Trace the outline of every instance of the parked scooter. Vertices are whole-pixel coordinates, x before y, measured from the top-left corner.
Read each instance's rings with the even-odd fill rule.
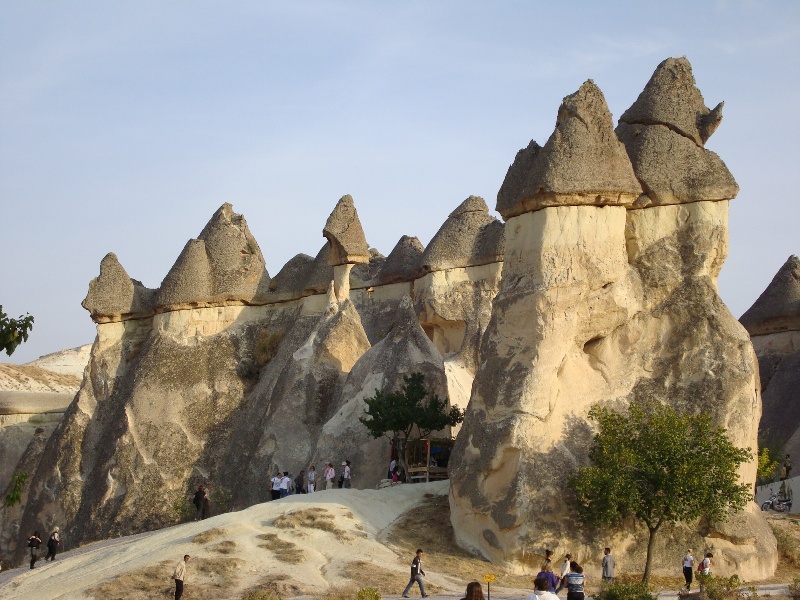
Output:
[[[787,498],[778,498],[777,494],[773,492],[768,500],[761,504],[761,510],[764,511],[771,509],[777,512],[790,512],[792,504],[792,500]]]

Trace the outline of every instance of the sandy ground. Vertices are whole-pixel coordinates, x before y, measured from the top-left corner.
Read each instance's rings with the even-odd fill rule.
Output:
[[[232,542],[233,551],[225,553],[225,559],[238,559],[235,586],[217,598],[240,598],[243,591],[273,578],[299,582],[312,597],[330,587],[353,585],[352,581],[341,576],[352,562],[363,562],[396,574],[400,592],[407,578],[408,561],[402,560],[380,540],[394,520],[424,500],[425,494],[446,495],[449,489],[447,481],[426,484],[404,485],[382,490],[332,490],[309,495],[298,495],[254,506],[247,509],[140,535],[100,542],[60,555],[55,562],[39,562],[34,570],[22,568],[0,573],[0,599],[71,599],[86,598],[88,589],[125,574],[168,562],[169,566],[163,567],[163,586],[170,587],[172,568],[185,553],[194,558],[221,561],[217,543]],[[312,528],[289,529],[274,527],[275,518],[305,509],[334,515],[331,521],[338,533]],[[305,560],[298,564],[288,564],[276,559],[275,554],[260,547],[261,535],[276,534],[280,539],[292,542],[304,552]],[[196,597],[190,594],[192,580],[203,577],[190,561],[186,585],[186,598]],[[428,582],[456,593],[452,582],[432,574]],[[198,543],[193,541],[196,535],[216,529],[212,542]]]

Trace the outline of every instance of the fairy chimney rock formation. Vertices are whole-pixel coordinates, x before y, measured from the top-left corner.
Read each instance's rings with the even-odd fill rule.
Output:
[[[602,92],[590,79],[582,85],[577,92],[565,97],[559,110],[555,130],[542,148],[534,142],[518,153],[498,193],[497,210],[505,219],[548,206],[585,205],[627,205],[637,199],[641,192],[641,187],[636,179],[625,149],[614,132],[612,119]]]
[[[375,285],[383,285],[400,282],[413,281],[417,276],[424,251],[424,247],[417,237],[404,235],[397,243],[381,266],[375,280]]]
[[[635,207],[733,199],[738,194],[738,185],[718,155],[704,148],[704,144],[721,123],[723,102],[712,110],[706,107],[702,96],[696,85],[689,62],[684,58],[670,58],[660,64],[636,102],[622,116],[616,131],[627,149],[637,177],[646,193],[635,203]]]
[[[635,170],[637,154],[617,140],[602,94],[590,81],[562,103],[555,131],[543,148],[533,143],[518,153],[498,194],[497,210],[505,217],[505,253],[500,290],[493,300],[491,318],[482,339],[480,360],[465,421],[459,433],[450,465],[451,518],[459,543],[495,562],[522,569],[531,555],[542,554],[545,548],[585,557],[596,542],[573,521],[563,501],[563,477],[587,463],[592,427],[586,415],[599,402],[622,408],[642,398],[712,414],[737,446],[756,448],[761,403],[756,384],[758,376],[748,335],[717,296],[716,279],[728,251],[727,203],[732,187],[723,194],[710,194],[707,186],[692,190],[691,203],[665,206],[664,192]],[[709,523],[700,536],[693,527],[677,528],[655,549],[654,570],[666,572],[672,569],[672,543],[718,548],[717,570],[760,578],[773,573],[777,558],[775,538],[754,504],[725,524]],[[677,121],[687,106],[697,106],[698,93],[692,85],[678,86],[677,106],[668,109],[658,91],[665,74],[659,72],[629,116],[644,123],[624,127],[658,128],[701,153],[708,152],[697,144],[710,134],[719,111],[702,111],[692,139],[644,115]],[[629,570],[642,570],[641,538],[627,528],[604,532],[626,556]],[[685,155],[659,147],[651,163],[677,181],[689,185]],[[742,482],[754,483],[756,455],[739,470]],[[678,71],[685,80],[690,69]],[[647,197],[654,189],[663,196]]]
[[[323,235],[330,243],[329,264],[335,266],[346,264],[365,264],[369,262],[370,257],[368,245],[351,195],[345,195],[339,201],[329,217],[323,230]]]
[[[487,205],[482,197],[470,196],[455,209],[434,236],[425,250],[421,259],[420,274],[460,267],[475,266],[503,260],[503,224],[489,214]]]
[[[800,259],[793,254],[786,261],[754,304],[741,316],[740,321],[752,336],[763,335],[785,331],[800,331]]]
[[[99,276],[91,280],[86,298],[82,301],[82,306],[89,311],[92,318],[97,322],[119,321],[124,317],[132,318],[152,315],[154,291],[145,287],[138,281],[131,279],[120,263],[114,253],[109,253],[101,260]]]

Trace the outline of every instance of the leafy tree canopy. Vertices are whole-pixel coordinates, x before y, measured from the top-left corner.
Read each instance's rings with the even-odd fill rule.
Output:
[[[653,402],[632,403],[624,414],[600,406],[590,409],[589,418],[599,426],[589,453],[591,466],[582,468],[569,480],[579,518],[587,525],[614,525],[631,516],[644,522],[650,533],[644,579],[649,580],[654,535],[664,523],[690,522],[704,516],[721,521],[726,520],[728,510],[740,511],[752,497],[752,486],[739,483],[738,467],[752,458],[750,450],[735,447],[727,437],[725,429],[714,426],[710,415],[681,413],[668,406]]]
[[[453,426],[463,421],[464,415],[463,411],[457,407],[452,407],[447,411],[446,402],[433,393],[429,394],[424,385],[424,374],[415,372],[408,376],[403,376],[404,384],[400,391],[388,392],[376,389],[374,396],[364,399],[367,405],[366,416],[359,419],[375,439],[385,435],[391,439],[398,438],[406,441],[412,438],[413,433],[417,439],[425,438],[433,432],[448,426]]]
[[[27,341],[29,332],[33,326],[34,319],[32,315],[21,316],[17,319],[11,319],[3,311],[0,304],[0,351],[5,351],[8,356],[12,355],[15,349],[23,342]]]

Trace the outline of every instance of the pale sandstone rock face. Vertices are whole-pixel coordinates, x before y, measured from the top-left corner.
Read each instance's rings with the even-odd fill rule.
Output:
[[[96,322],[106,322],[119,320],[124,317],[140,317],[152,314],[155,290],[148,289],[139,282],[129,277],[114,253],[109,253],[102,259],[100,267],[100,275],[90,282],[88,294],[81,304],[88,311]]]
[[[369,262],[370,257],[367,242],[351,196],[345,195],[339,201],[330,216],[323,230],[323,235],[330,243],[329,263],[333,266],[344,264],[364,264]]]
[[[642,192],[624,148],[615,134],[611,116],[602,93],[590,79],[575,93],[565,98],[559,110],[555,130],[545,145],[541,148],[534,142],[518,153],[498,193],[497,210],[507,220],[516,215],[549,206],[568,205],[627,205],[637,199]]]
[[[447,382],[442,357],[420,326],[409,297],[404,296],[393,318],[393,325],[388,335],[362,355],[349,374],[337,403],[331,407],[330,417],[323,427],[319,443],[312,464],[333,462],[338,473],[342,460],[351,460],[355,484],[359,487],[374,487],[386,476],[389,459],[390,446],[387,437],[374,439],[359,421],[366,407],[364,399],[374,395],[376,389],[391,391],[399,390],[404,382],[402,377],[416,371],[424,374],[426,388],[441,398],[447,398]]]
[[[460,543],[496,562],[522,566],[531,554],[543,554],[544,548],[573,553],[580,562],[595,554],[597,541],[571,518],[563,500],[564,477],[586,463],[592,431],[586,415],[592,405],[602,402],[623,408],[635,399],[650,398],[681,408],[711,412],[735,444],[755,450],[761,407],[752,347],[747,335],[717,296],[716,278],[727,254],[727,201],[628,210],[625,206],[556,206],[535,210],[539,204],[522,205],[536,212],[509,212],[501,288],[493,303],[491,320],[484,334],[468,414],[457,440],[451,464],[451,516]],[[724,524],[704,524],[699,535],[689,527],[678,527],[663,536],[654,559],[655,571],[674,572],[674,544],[714,549],[718,571],[757,579],[773,573],[777,561],[776,542],[761,515],[752,507]],[[630,571],[642,570],[647,532],[602,531]],[[541,178],[535,146],[517,158]],[[739,475],[751,485],[755,477],[755,454]],[[580,171],[568,162],[585,160],[577,153],[568,157],[559,169]],[[582,189],[565,184],[564,205]],[[512,166],[511,185],[526,178]],[[661,156],[667,170],[676,168],[669,154]]]
[[[755,303],[739,318],[750,334],[759,363],[763,410],[759,433],[767,446],[774,450],[781,450],[792,455],[795,461],[800,454],[800,407],[796,401],[800,387],[800,260],[795,256],[790,256]]]

